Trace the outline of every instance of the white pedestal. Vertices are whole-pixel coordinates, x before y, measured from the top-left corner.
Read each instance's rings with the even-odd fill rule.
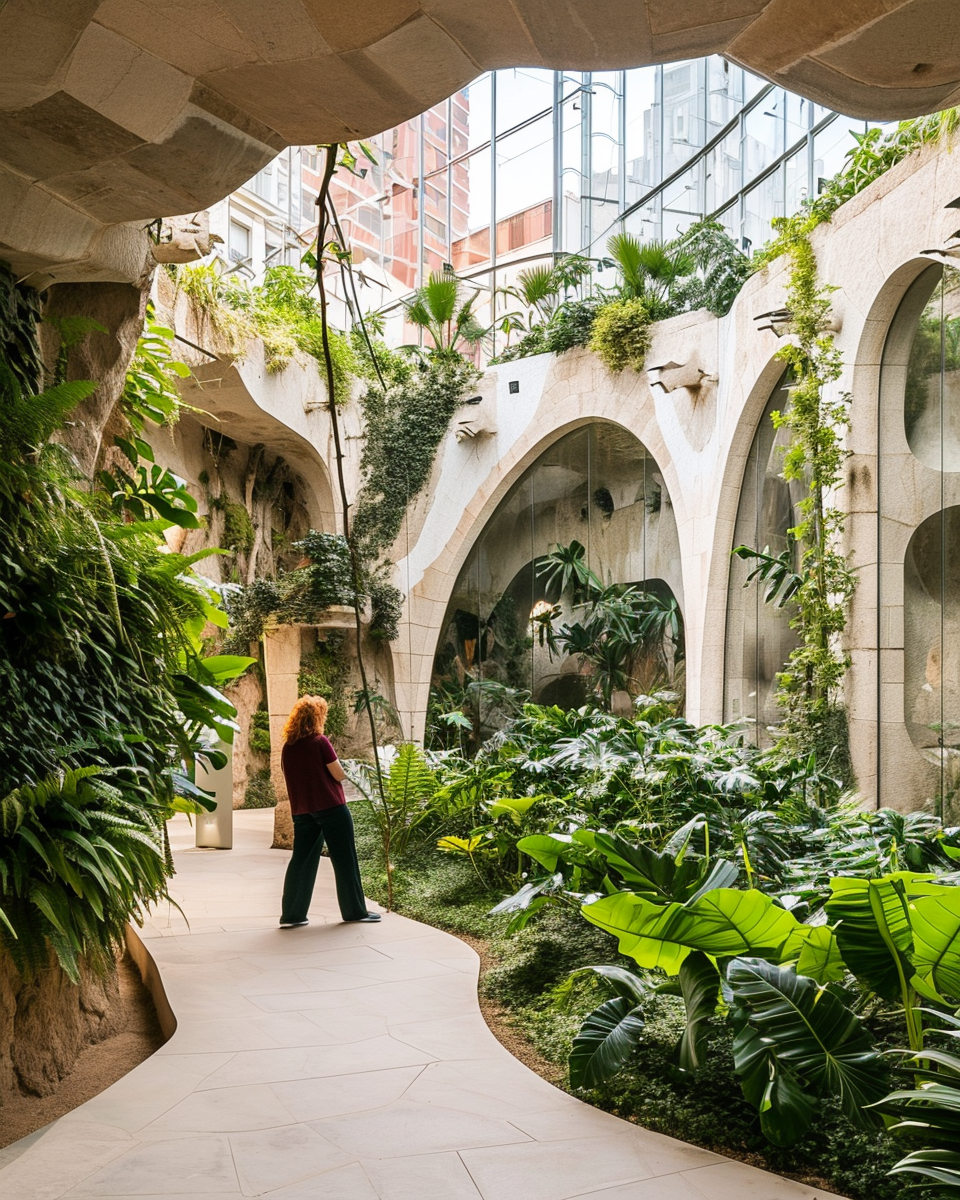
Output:
[[[218,748],[227,755],[227,764],[221,770],[210,770],[198,761],[196,769],[196,784],[208,792],[213,792],[216,798],[216,808],[211,812],[203,811],[195,817],[196,827],[196,847],[202,848],[233,849],[233,761],[232,746],[220,742]]]

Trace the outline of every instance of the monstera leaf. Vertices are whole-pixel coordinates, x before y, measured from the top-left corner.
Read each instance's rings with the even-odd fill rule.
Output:
[[[603,1003],[587,1017],[574,1041],[569,1060],[570,1082],[573,1087],[591,1087],[603,1083],[621,1069],[639,1042],[643,1031],[643,1014],[630,997],[619,996]]]
[[[738,958],[728,966],[727,981],[733,1000],[746,1019],[734,1040],[734,1060],[746,1098],[758,1108],[764,1133],[774,1143],[787,1146],[799,1139],[811,1124],[818,1097],[835,1096],[848,1119],[864,1127],[872,1127],[876,1119],[863,1108],[884,1097],[886,1066],[861,1020],[834,995],[790,969],[755,958]]]
[[[584,906],[581,911],[587,920],[617,937],[621,952],[633,958],[641,967],[662,969],[667,975],[677,975],[682,963],[692,951],[698,950],[714,957],[730,957],[747,954],[765,957],[778,961],[789,938],[801,927],[795,918],[763,893],[722,888],[713,890],[686,904],[657,905],[631,893],[621,892]]]

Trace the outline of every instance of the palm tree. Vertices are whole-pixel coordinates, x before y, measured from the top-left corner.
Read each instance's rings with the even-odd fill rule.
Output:
[[[428,333],[433,343],[433,352],[441,356],[456,353],[459,342],[476,345],[487,332],[478,322],[473,309],[477,294],[465,296],[462,282],[455,276],[446,272],[433,272],[428,282],[418,289],[414,299],[406,305],[408,319]]]
[[[621,232],[608,239],[607,250],[618,266],[621,277],[620,291],[624,299],[640,298],[646,301],[650,317],[655,320],[672,315],[677,309],[673,301],[673,294],[679,282],[696,271],[696,263],[693,256],[675,243],[654,242],[642,243],[632,234]]]

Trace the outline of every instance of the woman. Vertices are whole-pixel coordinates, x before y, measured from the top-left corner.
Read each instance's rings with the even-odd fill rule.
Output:
[[[342,786],[345,773],[330,742],[323,734],[329,705],[323,697],[306,695],[297,701],[285,725],[281,763],[291,807],[294,830],[293,853],[285,875],[280,928],[305,927],[323,846],[327,845],[335,876],[337,897],[343,921],[351,922],[380,922],[380,914],[367,911],[356,851],[353,823]]]

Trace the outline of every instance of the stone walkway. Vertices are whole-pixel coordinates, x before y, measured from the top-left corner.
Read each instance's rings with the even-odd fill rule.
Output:
[[[2,1200],[98,1199],[153,1196],[182,1200],[268,1196],[277,1200],[486,1200],[821,1200],[829,1195],[647,1131],[589,1107],[544,1082],[512,1057],[488,1031],[476,1005],[477,956],[457,939],[391,913],[378,926],[343,925],[336,914],[329,860],[324,859],[309,927],[282,932],[276,927],[279,886],[287,855],[267,848],[272,812],[236,813],[234,851],[196,851],[185,820],[171,826],[178,868],[174,892],[191,925],[172,908],[156,914],[143,933],[180,1024],[172,1039],[153,1057],[76,1111],[3,1152],[0,1185]]]

